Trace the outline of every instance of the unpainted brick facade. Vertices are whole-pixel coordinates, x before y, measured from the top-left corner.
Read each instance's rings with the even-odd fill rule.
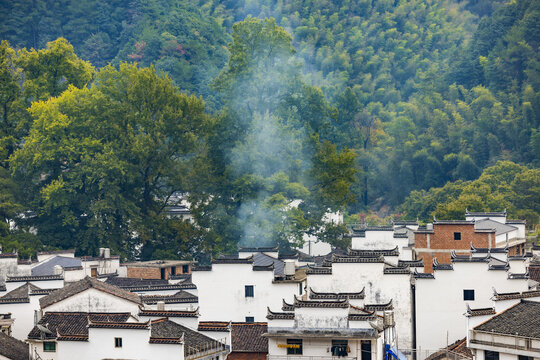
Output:
[[[234,351],[227,356],[227,360],[266,360],[268,354],[267,353],[259,352],[234,352]]]
[[[475,248],[490,248],[495,247],[495,231],[475,230],[473,223],[469,224],[460,223],[458,224],[439,224],[435,223],[432,230],[424,230],[415,232],[415,251],[417,258],[423,258],[425,266],[424,271],[429,273],[433,272],[432,263],[435,256],[439,263],[451,263],[451,251],[455,250],[457,254],[470,254],[471,242]]]
[[[154,279],[163,279],[168,280],[171,274],[183,274],[183,267],[179,266],[163,267],[164,268],[156,267],[145,267],[129,266],[127,269],[127,278]],[[186,273],[189,273],[189,265]],[[174,272],[172,271],[174,267]]]

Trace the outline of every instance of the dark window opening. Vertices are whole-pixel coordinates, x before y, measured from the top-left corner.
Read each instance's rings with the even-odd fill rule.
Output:
[[[245,322],[248,323],[254,323],[254,317],[248,316],[250,317],[245,317]]]
[[[161,279],[166,279],[165,274],[166,274],[165,272],[165,268],[161,268],[160,271],[161,269]]]
[[[46,352],[55,352],[56,350],[56,342],[43,342],[43,351]]]
[[[172,267],[171,268],[171,275],[176,275],[176,267],[174,266]]]
[[[183,265],[182,268],[182,273],[184,274],[189,273],[189,266],[187,265]]]
[[[117,348],[121,348],[122,346],[122,338],[115,338],[115,347]]]
[[[466,301],[474,301],[475,299],[475,297],[474,290],[463,290],[463,299]]]
[[[303,285],[301,282],[299,285],[299,295],[302,295],[303,291]]]
[[[287,355],[302,355],[302,339],[287,339]]]
[[[254,297],[254,286],[252,285],[246,285],[245,288],[245,297]]]
[[[461,232],[454,232],[454,240],[461,240]]]
[[[332,345],[331,350],[332,356],[345,357],[347,356],[350,350],[348,346],[348,341],[346,340],[332,340]]]
[[[371,341],[367,340],[362,340],[361,345],[361,360],[370,360],[372,359],[371,354]]]
[[[534,358],[532,356],[518,355],[518,360],[534,360]]]
[[[492,351],[486,350],[484,352],[484,359],[487,360],[499,360],[499,352]]]

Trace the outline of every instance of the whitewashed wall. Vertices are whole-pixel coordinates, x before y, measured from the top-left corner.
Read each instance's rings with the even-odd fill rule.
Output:
[[[43,311],[58,312],[130,312],[132,315],[137,316],[139,309],[138,304],[122,298],[91,288],[53,304],[44,308]]]
[[[247,316],[252,316],[256,322],[266,322],[267,306],[273,309],[281,309],[283,298],[292,303],[294,294],[299,295],[299,283],[273,284],[273,271],[253,271],[251,264],[213,264],[212,271],[193,271],[192,280],[198,289],[200,321],[234,321],[243,322]],[[245,297],[245,285],[254,285],[254,297]]]
[[[0,313],[7,313],[11,312],[14,320],[12,328],[12,336],[20,340],[25,340],[28,334],[34,325],[34,312],[40,309],[39,300],[44,295],[34,295],[30,297],[30,303],[12,303],[0,304]]]
[[[27,282],[32,284],[42,289],[55,289],[62,288],[64,285],[64,280],[32,280],[28,281],[24,281],[6,282],[6,288],[7,292],[9,292],[27,283]]]
[[[434,271],[435,279],[416,279],[416,311],[417,347],[423,349],[436,350],[465,337],[466,333],[466,320],[465,315],[467,302],[471,308],[483,308],[492,306],[493,286],[500,292],[514,292],[527,290],[527,280],[508,280],[506,271],[500,271],[488,270],[488,264],[480,262],[467,262],[465,263],[454,263],[454,270]],[[463,289],[475,290],[475,301],[463,301]]]

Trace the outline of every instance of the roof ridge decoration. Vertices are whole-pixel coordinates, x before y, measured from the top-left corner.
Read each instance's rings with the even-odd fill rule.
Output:
[[[384,263],[384,256],[380,255],[372,257],[368,257],[348,256],[332,254],[332,263]]]
[[[315,292],[310,286],[310,299],[318,300],[333,299],[341,300],[346,299],[365,299],[365,286],[361,291],[357,292],[347,292],[337,293]]]
[[[524,279],[529,279],[530,277],[529,270],[527,269],[528,270],[524,273],[509,273],[508,275],[508,279],[517,279],[515,280]]]
[[[364,308],[362,309],[365,311],[376,311],[393,310],[393,300],[391,299],[385,304],[364,304]]]
[[[212,265],[215,264],[253,264],[253,256],[249,256],[251,257],[243,258],[224,258],[212,259]]]
[[[199,322],[198,325],[197,330],[200,331],[207,331],[226,332],[230,332],[231,328],[231,322],[229,321],[220,322],[222,321],[202,321],[204,322]]]
[[[409,275],[411,272],[408,266],[395,266],[391,264],[385,263],[385,268],[384,266],[383,272],[384,274],[393,275],[404,274]]]
[[[307,265],[308,269],[306,270],[306,274],[309,275],[323,275],[332,274],[332,268],[330,267],[317,267],[309,264]]]
[[[285,299],[282,299],[282,311],[294,311],[294,304],[290,304],[285,301]]]
[[[154,316],[167,317],[165,318],[172,317],[194,317],[196,318],[200,316],[199,311],[199,306],[194,310],[158,310],[142,309],[140,308],[138,316]]]
[[[406,267],[404,266],[411,267],[424,267],[424,261],[423,256],[422,258],[414,260],[398,260],[398,267]]]
[[[500,270],[507,271],[510,269],[510,265],[508,261],[503,264],[490,264],[488,268],[490,270]]]
[[[267,307],[267,314],[266,318],[269,320],[292,320],[296,317],[294,312],[275,312],[271,311],[269,307]]]
[[[25,276],[7,276],[6,282],[18,282],[37,281],[58,280],[64,280],[64,279],[63,275],[27,275]]]
[[[353,249],[349,247],[347,249],[347,255],[349,256],[360,257],[376,257],[380,255],[387,256],[399,256],[399,249],[397,245],[392,249],[372,249],[374,250],[368,249]]]
[[[428,279],[435,279],[435,277],[433,273],[419,273],[417,269],[415,267],[413,275],[415,279],[421,278]]]
[[[439,263],[437,258],[435,257],[433,257],[433,269],[436,270],[454,270],[452,262],[451,264],[441,264]]]
[[[277,252],[279,249],[279,245],[276,244],[274,247],[239,247],[238,250],[240,252]]]
[[[467,302],[466,307],[466,312],[464,315],[468,317],[482,316],[491,315],[495,315],[496,311],[494,307],[486,308],[471,309],[469,304]]]
[[[333,301],[314,301],[298,299],[298,298],[295,294],[294,303],[294,307],[297,308],[349,308],[349,303],[348,299]]]
[[[493,288],[494,295],[491,300],[498,301],[520,299],[522,299],[536,297],[540,297],[540,290],[532,290],[520,292],[500,293],[497,292],[495,288]]]
[[[452,263],[457,262],[488,262],[491,258],[491,254],[489,253],[484,257],[474,257],[467,255],[458,255],[455,250],[451,250],[451,259]]]

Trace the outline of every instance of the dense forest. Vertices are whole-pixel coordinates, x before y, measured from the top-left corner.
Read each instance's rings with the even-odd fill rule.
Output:
[[[0,3],[0,8],[0,87],[0,193],[0,240],[6,250],[16,248],[26,257],[41,247],[76,247],[80,253],[94,253],[99,247],[109,246],[127,257],[165,258],[227,252],[238,244],[299,243],[305,231],[338,244],[344,227],[323,225],[326,211],[346,211],[349,221],[366,220],[366,215],[422,220],[462,218],[466,208],[472,211],[507,209],[511,217],[525,218],[530,226],[538,225],[540,213],[540,5],[539,1],[375,0],[318,1],[304,0],[171,0],[9,1]],[[189,193],[197,226],[166,216],[166,208],[176,193]]]

